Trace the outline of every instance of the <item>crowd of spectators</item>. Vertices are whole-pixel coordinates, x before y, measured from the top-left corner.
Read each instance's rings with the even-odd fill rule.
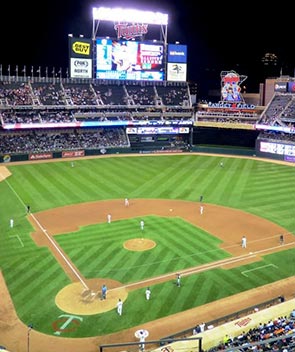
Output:
[[[257,122],[259,124],[274,126],[287,127],[295,131],[295,94],[289,93],[275,93],[274,97],[273,97]]]
[[[256,113],[240,112],[235,112],[229,113],[231,112],[211,111],[197,111],[196,116],[196,122],[215,122],[228,123],[247,124],[252,126],[256,123],[260,116]]]
[[[6,132],[0,131],[0,154],[12,154],[17,153],[21,154],[30,153],[35,153],[52,152],[66,150],[75,150],[96,149],[125,147],[129,147],[131,145],[123,128],[97,128],[95,129],[50,129],[46,130],[42,129],[34,129],[27,131],[23,131],[19,130]]]
[[[39,82],[9,82],[0,82],[0,101],[2,106],[23,106],[27,105],[52,106],[56,105],[95,106],[99,105],[112,106],[125,106],[125,108],[136,105],[139,106],[171,106],[187,108],[191,108],[189,89],[187,85],[180,86],[164,85],[143,86],[139,84],[130,85],[118,84],[100,84],[97,82],[87,83]]]
[[[233,337],[229,335],[225,335],[223,340],[216,346],[211,348],[206,352],[229,351],[234,348],[237,351],[244,352],[253,351],[262,352],[267,351],[276,352],[274,351],[283,352],[290,352],[295,350],[295,308],[288,316],[281,316],[277,318],[258,325],[258,326],[247,331],[242,332],[239,336]]]
[[[63,149],[92,149],[131,146],[123,122],[120,126],[121,121],[163,121],[163,126],[169,120],[193,120],[193,110],[189,95],[189,89],[187,84],[180,85],[164,84],[160,87],[155,84],[150,84],[126,82],[102,82],[95,80],[80,82],[72,80],[61,80],[48,81],[35,79],[24,82],[11,79],[0,82],[0,113],[1,153],[19,153],[51,151]],[[86,128],[91,122],[91,129]],[[103,122],[104,127],[110,128],[100,128]]]
[[[20,123],[34,123],[61,122],[74,122],[88,119],[101,121],[116,120],[138,120],[157,119],[161,120],[177,118],[193,119],[193,110],[190,101],[189,90],[187,85],[174,87],[173,85],[164,86],[133,84],[100,84],[95,81],[91,83],[59,82],[9,82],[0,82],[0,102],[1,112],[0,119],[1,125]]]
[[[295,133],[293,134],[281,132],[269,131],[261,131],[257,138],[265,140],[266,139],[269,141],[278,143],[279,142],[285,143],[288,142],[288,144],[295,144]]]
[[[252,112],[232,111],[219,111],[199,109],[195,112],[191,102],[188,84],[149,84],[126,82],[113,82],[107,83],[94,80],[86,83],[76,82],[72,80],[62,80],[45,82],[36,80],[24,82],[10,80],[0,82],[0,130],[5,131],[5,125],[17,125],[21,129],[23,124],[30,124],[37,128],[39,123],[44,128],[53,128],[52,123],[59,124],[61,128],[70,127],[80,128],[80,122],[103,122],[110,125],[122,121],[138,121],[142,122],[157,121],[162,121],[163,125],[172,121],[191,121],[196,125],[201,124],[216,126],[222,124],[232,126],[240,125],[254,129],[257,123],[274,126],[289,127],[295,132],[295,94],[285,93],[276,93],[264,111],[260,115],[256,110]],[[295,133],[275,133],[263,131],[259,137],[294,143]],[[39,131],[30,131],[27,127],[22,136],[28,133],[28,140],[33,132],[39,136]],[[11,133],[8,133],[7,139],[11,139]],[[119,143],[125,146],[127,142]],[[5,137],[5,132],[0,135]]]

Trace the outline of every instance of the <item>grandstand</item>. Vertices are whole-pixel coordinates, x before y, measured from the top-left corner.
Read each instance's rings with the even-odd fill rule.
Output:
[[[253,154],[292,161],[295,139],[294,100],[293,93],[285,92],[274,92],[273,98],[263,110],[252,104],[234,104],[222,101],[206,104],[199,104],[196,109],[192,103],[189,87],[187,83],[159,82],[102,82],[98,80],[48,79],[36,77],[24,79],[7,76],[3,76],[0,85],[0,100],[1,146],[0,153],[2,157],[9,155],[11,161],[22,160],[29,160],[33,153],[37,159],[39,153],[52,153],[50,157],[60,157],[60,151],[82,151],[81,155],[98,155],[104,152],[125,152],[184,151],[192,150],[199,145],[217,145],[251,147]],[[262,142],[275,143],[270,145],[260,143]]]
[[[69,79],[54,81],[46,81],[35,78],[26,81],[14,80],[10,77],[3,77],[1,84],[1,137],[3,141],[0,152],[3,155],[11,155],[12,160],[26,157],[20,155],[41,153],[48,152],[75,151],[83,149],[86,156],[90,149],[92,154],[100,154],[102,149],[107,150],[115,148],[126,151],[133,151],[142,142],[152,140],[154,149],[187,149],[189,142],[189,133],[193,123],[193,109],[189,101],[189,90],[186,83],[151,85],[144,86],[135,82],[132,86],[124,84],[102,83],[98,81],[84,82],[76,82]],[[138,137],[139,141],[133,138],[134,134]]]

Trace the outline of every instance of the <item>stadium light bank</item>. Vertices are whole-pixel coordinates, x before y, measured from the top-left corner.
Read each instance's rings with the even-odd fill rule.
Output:
[[[97,8],[93,8],[93,20],[103,21],[126,22],[134,22],[135,17],[138,23],[152,24],[157,25],[168,25],[168,14],[164,14],[159,12],[146,11],[142,11],[134,9],[112,8],[101,7]]]

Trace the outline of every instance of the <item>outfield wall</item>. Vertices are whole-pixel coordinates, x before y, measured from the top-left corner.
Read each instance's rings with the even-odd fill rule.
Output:
[[[207,146],[195,146],[190,149],[170,148],[161,149],[157,148],[142,148],[136,152],[130,148],[112,149],[108,149],[103,153],[99,150],[83,150],[75,151],[53,152],[49,152],[30,154],[1,155],[0,156],[0,163],[20,162],[24,162],[28,161],[30,162],[39,161],[68,159],[79,158],[94,156],[108,155],[125,154],[160,154],[167,153],[165,154],[194,152],[195,153],[218,154],[232,155],[241,156],[253,156],[256,150],[248,148],[223,147],[213,146],[215,147]]]
[[[26,153],[20,154],[2,155],[0,153],[0,163],[19,162],[23,162],[28,161],[32,162],[34,161],[58,159],[69,159],[83,157],[96,156],[108,154],[125,154],[132,153],[132,150],[129,148],[111,148],[107,149],[103,149],[71,150],[67,150],[55,152]]]
[[[173,145],[172,141],[175,141],[176,135],[172,137],[166,136],[167,140],[163,140],[143,143],[137,142],[126,148],[109,148],[77,150],[68,150],[53,152],[27,153],[6,155],[0,154],[0,163],[19,162],[39,160],[61,159],[97,156],[107,154],[137,154],[160,153],[190,152],[201,153],[218,154],[242,156],[255,156],[270,159],[285,161],[295,163],[295,146],[287,143],[280,143],[267,140],[258,140],[257,137],[260,132],[255,130],[242,130],[234,129],[194,127],[193,130],[191,143],[182,139],[182,143]]]

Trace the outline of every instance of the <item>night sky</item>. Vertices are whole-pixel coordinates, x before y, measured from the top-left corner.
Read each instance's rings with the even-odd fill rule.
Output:
[[[276,76],[280,74],[294,76],[295,58],[292,39],[293,26],[290,5],[283,1],[272,7],[270,3],[246,2],[232,2],[215,4],[211,1],[175,0],[124,1],[54,0],[44,0],[39,2],[28,1],[18,4],[11,1],[5,3],[5,11],[0,25],[1,31],[1,47],[0,62],[4,73],[9,64],[12,71],[18,65],[20,71],[25,65],[29,71],[32,66],[36,69],[40,66],[42,72],[47,66],[50,72],[54,66],[56,72],[61,68],[64,73],[68,66],[68,34],[71,33],[75,36],[83,35],[90,38],[92,33],[92,8],[101,6],[114,7],[134,8],[153,11],[160,11],[169,15],[168,34],[168,44],[177,41],[188,46],[188,81],[197,83],[200,87],[209,86],[213,88],[220,84],[220,72],[233,70],[240,74],[248,77],[245,82],[248,92],[258,92],[259,82],[263,82],[266,77]],[[274,53],[277,57],[277,64],[266,66],[262,64],[261,60],[265,53]]]

